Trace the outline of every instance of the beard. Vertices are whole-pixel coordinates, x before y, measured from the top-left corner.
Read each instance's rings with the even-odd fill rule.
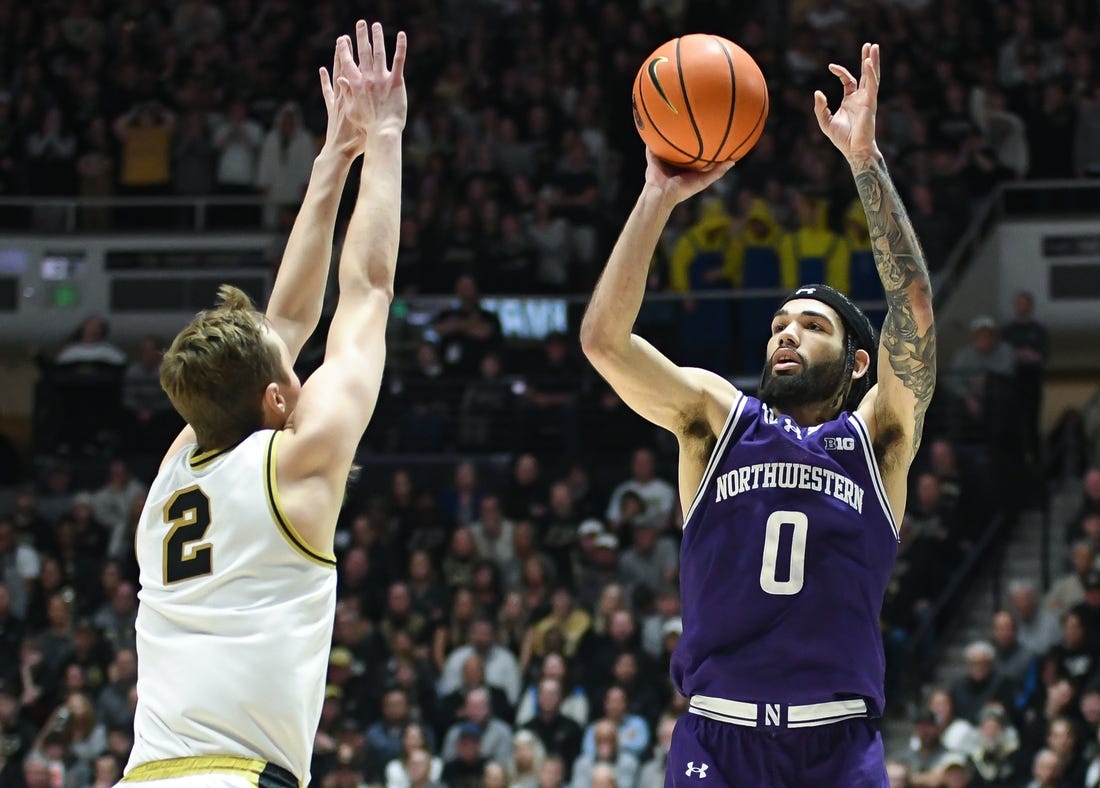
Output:
[[[845,356],[811,365],[799,354],[803,361],[801,368],[796,372],[776,375],[769,360],[765,365],[758,398],[770,406],[781,411],[825,402],[836,396],[842,386],[846,367]]]

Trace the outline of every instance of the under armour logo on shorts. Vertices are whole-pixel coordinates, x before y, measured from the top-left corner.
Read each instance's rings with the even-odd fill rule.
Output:
[[[699,767],[695,767],[694,761],[687,762],[687,767],[685,773],[686,776],[691,777],[695,775],[698,775],[700,779],[705,779],[707,775],[708,764],[702,763]]]

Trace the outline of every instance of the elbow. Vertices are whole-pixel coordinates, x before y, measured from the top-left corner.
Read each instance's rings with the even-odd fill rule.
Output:
[[[601,331],[590,321],[586,319],[582,324],[580,335],[580,342],[583,353],[594,364],[611,355],[612,344],[608,339],[606,333]]]

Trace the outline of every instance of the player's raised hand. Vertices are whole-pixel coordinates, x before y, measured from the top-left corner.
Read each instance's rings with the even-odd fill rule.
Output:
[[[879,46],[875,44],[864,43],[861,52],[861,76],[858,82],[846,68],[836,64],[830,64],[829,69],[840,81],[843,86],[844,94],[840,105],[835,113],[830,111],[825,94],[816,90],[814,96],[816,117],[823,132],[847,158],[870,155],[877,156],[879,152],[875,138],[875,118],[881,72]]]
[[[369,31],[365,21],[360,20],[356,27],[359,61],[355,61],[349,48],[338,47],[337,56],[341,60],[340,74],[336,76],[337,93],[346,89],[352,100],[348,108],[348,117],[368,134],[386,130],[400,131],[404,128],[407,112],[407,99],[403,73],[407,44],[405,32],[398,32],[392,68],[388,66],[382,24],[375,22]]]
[[[335,49],[332,73],[322,66],[319,70],[320,82],[327,115],[327,124],[325,146],[349,155],[361,154],[366,135],[364,129],[350,117],[349,109],[353,108],[354,98],[345,85],[338,81],[342,78],[347,81],[347,62],[355,63],[351,56],[352,44],[350,37],[345,35],[337,40]]]
[[[660,160],[647,147],[646,151],[647,167],[645,178],[646,186],[660,191],[664,197],[676,203],[681,202],[702,191],[724,176],[735,164],[731,161],[716,164],[706,170],[689,170],[677,168]]]

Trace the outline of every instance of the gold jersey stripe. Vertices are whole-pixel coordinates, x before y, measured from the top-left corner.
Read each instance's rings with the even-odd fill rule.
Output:
[[[121,782],[137,782],[166,779],[199,774],[234,774],[247,777],[252,785],[258,785],[259,777],[267,764],[263,760],[228,755],[224,756],[204,756],[182,757],[145,763],[130,770]]]
[[[273,433],[267,449],[266,456],[264,480],[267,500],[271,513],[284,537],[293,548],[306,558],[323,565],[335,568],[337,563],[335,556],[319,552],[310,547],[308,543],[293,527],[281,506],[276,479],[276,465],[277,445],[282,433],[276,429]]]

